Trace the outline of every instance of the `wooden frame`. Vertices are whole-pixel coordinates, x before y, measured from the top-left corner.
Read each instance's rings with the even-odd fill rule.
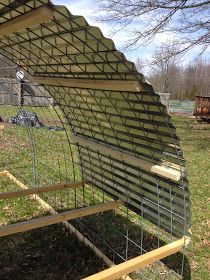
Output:
[[[6,36],[11,34],[12,33],[18,32],[27,28],[29,28],[35,25],[48,22],[50,21],[54,14],[54,12],[53,8],[48,5],[44,5],[40,7],[23,14],[12,19],[0,25],[0,36]]]
[[[80,79],[62,78],[52,77],[54,78],[48,77],[32,77],[30,81],[45,85],[62,86],[80,88],[92,89],[109,90],[123,91],[140,92],[143,88],[138,81],[110,80]]]
[[[80,232],[69,222],[67,221],[63,221],[62,223],[71,233],[75,234],[76,238],[81,242],[82,242],[90,249],[101,259],[103,260],[105,264],[109,267],[115,266],[115,264],[100,250],[88,239]],[[31,194],[33,195],[29,195],[29,199],[36,200],[43,209],[50,212],[52,215],[57,214],[59,213],[52,207],[37,195],[35,194]],[[6,176],[15,183],[22,189],[24,190],[28,189],[28,187],[22,183],[14,176],[9,172],[10,171],[5,170],[2,172],[0,172],[1,175],[1,173],[5,176]],[[123,276],[122,279],[125,280],[133,280],[128,276]]]
[[[0,237],[32,229],[50,225],[55,223],[62,222],[66,228],[75,234],[77,238],[94,251],[98,257],[102,258],[104,261],[110,268],[85,278],[82,280],[110,280],[117,279],[132,280],[127,274],[151,264],[177,252],[181,251],[184,247],[188,246],[191,240],[189,237],[185,236],[183,238],[166,245],[137,257],[127,261],[118,265],[114,265],[110,259],[108,258],[72,225],[66,220],[72,219],[89,215],[109,210],[116,209],[122,205],[122,201],[118,201],[110,202],[104,204],[91,206],[62,213],[58,213],[49,205],[38,196],[35,194],[30,194],[30,198],[36,199],[39,203],[44,209],[49,211],[53,215],[27,221],[9,225],[1,226],[0,231]],[[9,171],[5,170],[1,172],[0,171],[0,175],[6,176],[14,182],[24,190],[30,190],[27,186],[22,183],[18,180]]]
[[[137,166],[138,166],[143,169],[159,175],[170,179],[175,181],[179,181],[180,180],[182,175],[180,170],[173,169],[173,168],[160,165],[155,165],[133,156],[119,151],[102,145],[86,139],[77,136],[73,136],[72,139],[74,141],[80,145],[91,148],[91,149],[96,150],[106,155],[110,155],[115,158]]]
[[[171,243],[154,250],[132,259],[115,266],[93,275],[83,279],[84,280],[111,280],[118,279],[123,276],[123,275],[128,274],[138,269],[140,269],[148,265],[160,260],[177,252],[181,251],[186,244],[184,239],[190,239],[187,237],[183,237],[183,238]]]
[[[47,226],[65,221],[90,215],[102,212],[119,208],[123,203],[120,201],[112,201],[114,202],[110,202],[98,205],[91,206],[64,212],[52,215],[34,219],[27,221],[17,223],[3,226],[0,227],[0,237],[1,237],[22,232],[38,228]]]
[[[74,189],[82,186],[84,182],[80,181],[78,182],[60,183],[52,185],[47,185],[39,187],[35,187],[33,188],[9,192],[0,193],[0,199],[8,199],[12,198],[25,196],[33,194],[44,193],[52,191],[62,190],[69,189]]]

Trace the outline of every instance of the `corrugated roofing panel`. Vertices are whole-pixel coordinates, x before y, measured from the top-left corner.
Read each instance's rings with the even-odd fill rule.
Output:
[[[134,64],[126,59],[122,53],[117,50],[112,40],[105,38],[99,28],[89,25],[83,17],[72,15],[64,6],[54,6],[51,2],[38,0],[21,2],[0,1],[0,7],[1,23],[9,22],[18,16],[22,16],[40,6],[47,5],[55,10],[53,17],[48,23],[39,23],[34,26],[0,38],[1,53],[29,72],[34,79],[44,77],[42,83],[59,105],[72,128],[74,135],[92,142],[126,154],[136,159],[140,159],[147,163],[164,166],[181,173],[181,179],[177,181],[147,170],[142,166],[137,166],[115,157],[114,152],[108,156],[98,149],[94,150],[83,143],[77,143],[80,148],[79,157],[83,176],[87,183],[105,191],[111,196],[120,198],[126,202],[129,207],[137,213],[175,236],[182,236],[185,232],[190,223],[189,193],[186,176],[182,171],[184,160],[177,135],[165,108],[160,102],[159,96],[155,94],[152,87],[146,83],[143,75],[137,72]],[[133,81],[138,83],[140,90],[134,91],[121,87],[121,90],[100,88],[100,83],[106,84],[109,80],[114,80],[121,84],[126,81]],[[77,86],[64,86],[56,80],[52,81],[52,77],[70,79],[75,79]],[[86,79],[88,85],[97,81],[97,88],[88,88],[84,82],[78,83],[81,79]]]

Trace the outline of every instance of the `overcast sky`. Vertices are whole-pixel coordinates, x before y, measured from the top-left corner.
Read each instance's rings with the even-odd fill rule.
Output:
[[[156,47],[161,45],[163,43],[172,39],[168,34],[162,34],[157,37],[154,42],[149,45],[144,47],[140,47],[139,49],[132,51],[127,51],[123,50],[123,45],[128,38],[128,34],[125,30],[113,36],[109,35],[111,34],[110,26],[108,24],[104,24],[96,22],[93,18],[94,15],[96,15],[97,5],[96,1],[92,0],[50,0],[55,4],[61,5],[65,5],[69,9],[72,14],[77,15],[83,15],[90,25],[98,26],[106,37],[112,38],[117,48],[122,51],[126,55],[127,59],[135,62],[138,57],[144,60],[150,60],[152,53]],[[187,62],[193,59],[199,52],[199,50],[195,48],[189,53],[185,56],[184,61]],[[140,28],[137,25],[136,28]]]

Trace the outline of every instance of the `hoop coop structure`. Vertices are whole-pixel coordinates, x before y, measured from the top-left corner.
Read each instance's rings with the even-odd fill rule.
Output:
[[[0,0],[0,29],[1,60],[0,77],[0,179],[2,183],[0,197],[1,201],[11,201],[28,198],[36,200],[45,213],[41,216],[28,219],[22,218],[7,224],[3,221],[0,232],[3,241],[7,236],[61,223],[110,267],[94,275],[82,275],[88,279],[131,279],[175,279],[183,275],[184,267],[184,258],[183,249],[189,241],[190,217],[189,191],[185,170],[185,163],[179,141],[169,115],[151,85],[146,83],[143,75],[137,72],[134,64],[126,59],[124,55],[116,49],[112,40],[105,38],[99,28],[89,25],[83,17],[74,15],[64,6],[57,6],[46,0]]]

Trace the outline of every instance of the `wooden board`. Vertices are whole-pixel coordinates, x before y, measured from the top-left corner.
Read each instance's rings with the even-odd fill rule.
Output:
[[[0,172],[0,176],[7,176],[7,175],[9,172],[5,170]]]
[[[6,36],[16,32],[21,31],[25,29],[41,23],[45,23],[50,21],[54,14],[54,10],[48,5],[44,5],[40,7],[31,11],[16,17],[0,25],[0,36]]]
[[[138,81],[121,81],[111,80],[81,79],[62,78],[52,77],[54,78],[48,77],[33,77],[31,82],[34,82],[45,85],[63,86],[68,87],[82,88],[93,89],[109,90],[124,91],[140,92],[142,89],[142,87]]]
[[[185,238],[183,238],[176,241],[159,248],[132,259],[120,264],[88,277],[83,279],[84,280],[111,280],[118,279],[123,276],[123,275],[128,274],[138,269],[140,269],[146,266],[164,258],[182,250],[182,249],[185,245]]]
[[[147,162],[143,160],[133,156],[113,149],[83,138],[81,137],[75,136],[71,139],[73,140],[81,145],[85,147],[88,147],[95,150],[103,153],[107,155],[110,155],[115,158],[140,167],[141,168],[147,170],[151,172],[170,179],[175,181],[179,181],[181,178],[181,172],[175,169],[173,169],[169,167],[159,165],[155,165],[149,162]]]
[[[74,234],[79,241],[82,242],[96,254],[99,258],[103,260],[105,264],[109,267],[111,267],[115,265],[103,252],[99,249],[88,239],[70,223],[67,221],[63,221],[62,223],[70,232]],[[33,200],[35,199],[44,210],[48,211],[53,215],[58,213],[54,208],[47,203],[37,195],[35,194],[33,194],[28,197],[31,198]],[[17,183],[18,181],[18,187],[19,185],[21,189],[26,190],[29,188],[14,177],[9,171],[4,171],[7,176],[11,179]],[[133,280],[128,276],[127,275],[122,277],[123,280]]]
[[[2,226],[0,228],[0,237],[1,237],[26,231],[38,228],[47,226],[65,221],[90,215],[91,215],[102,212],[119,208],[122,204],[122,202],[118,200],[119,201],[115,201],[97,205],[86,207],[65,212],[53,215],[47,216],[18,223]]]
[[[74,189],[82,186],[83,184],[82,180],[78,182],[60,183],[52,185],[46,185],[44,186],[27,189],[10,192],[0,193],[0,199],[8,199],[12,198],[25,196],[33,194],[50,192],[51,191],[61,190],[70,189]]]

